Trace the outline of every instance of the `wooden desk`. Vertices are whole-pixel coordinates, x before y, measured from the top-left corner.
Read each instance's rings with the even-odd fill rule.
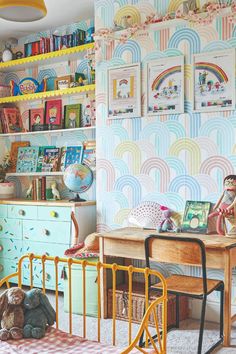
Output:
[[[217,269],[224,269],[225,298],[224,303],[224,346],[230,346],[231,328],[232,322],[236,321],[236,314],[231,319],[231,299],[232,277],[232,268],[236,266],[236,239],[232,239],[217,235],[206,235],[181,233],[180,235],[184,237],[192,237],[201,239],[204,243],[206,248],[207,267]],[[106,256],[121,257],[132,259],[145,260],[144,239],[151,234],[157,234],[156,230],[146,230],[139,228],[132,228],[128,227],[111,231],[100,235],[100,262],[106,262]],[[104,272],[103,277],[103,288],[104,317],[106,317],[107,300],[106,287],[106,277]],[[171,233],[165,233],[165,235],[175,236],[177,234]],[[182,265],[186,263],[178,263]]]

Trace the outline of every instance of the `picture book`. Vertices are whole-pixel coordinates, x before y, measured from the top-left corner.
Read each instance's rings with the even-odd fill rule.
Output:
[[[51,185],[56,181],[54,176],[46,176],[45,191],[45,196],[46,200],[52,200],[53,198],[52,189]]]
[[[55,148],[49,147],[51,148],[45,148],[44,151],[44,155],[42,161],[42,172],[53,172],[57,171],[59,166],[60,148]]]
[[[77,163],[81,164],[82,158],[83,146],[81,145],[77,146],[68,146],[66,151],[65,166],[65,170],[69,165]]]
[[[45,123],[48,125],[49,129],[53,130],[57,129],[61,129],[62,127],[63,120],[62,119],[62,100],[60,99],[56,99],[58,100],[54,100],[46,101],[45,106],[46,115],[46,119]]]
[[[38,159],[37,166],[37,172],[42,172],[42,164],[44,156],[44,151],[46,148],[50,148],[54,149],[56,147],[54,146],[40,146],[39,149]]]
[[[64,172],[65,170],[65,163],[66,155],[67,147],[65,146],[61,148],[60,164],[60,171]]]
[[[207,233],[208,223],[208,216],[210,211],[211,205],[211,203],[206,201],[186,201],[183,219],[181,228],[182,232],[203,233]]]
[[[93,173],[95,171],[96,167],[96,145],[95,141],[89,141],[84,143],[84,147],[83,154],[82,163],[85,164],[92,169]]]
[[[18,152],[18,148],[21,147],[25,147],[30,146],[30,142],[28,141],[15,141],[17,142],[12,142],[11,145],[10,156],[11,166],[9,168],[9,172],[16,172],[17,160]]]
[[[80,104],[73,104],[69,105],[66,105],[64,108],[65,125],[65,129],[72,128],[79,128],[80,126],[81,117],[82,111],[82,105]]]
[[[3,118],[5,125],[5,133],[12,133],[21,132],[23,131],[23,127],[22,118],[20,112],[18,108],[3,108]]]
[[[36,172],[38,156],[39,149],[38,145],[37,147],[33,146],[32,147],[28,146],[30,147],[19,147],[18,149],[17,166],[16,171],[19,172]]]
[[[45,127],[44,122],[44,109],[42,108],[38,108],[34,109],[31,109],[29,112],[29,131],[39,131],[44,130]]]

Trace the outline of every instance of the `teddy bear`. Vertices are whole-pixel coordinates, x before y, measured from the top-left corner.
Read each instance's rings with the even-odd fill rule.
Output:
[[[34,338],[39,339],[45,336],[47,325],[52,326],[56,319],[56,314],[47,297],[41,290],[37,288],[33,288],[25,293],[24,305],[25,311],[25,315],[23,332],[24,338]]]
[[[1,294],[0,299],[0,322],[1,326],[0,335],[0,341],[6,341],[10,339],[19,339],[23,338],[24,317],[23,300],[24,302],[25,293],[22,289],[17,287],[12,288],[8,289]]]

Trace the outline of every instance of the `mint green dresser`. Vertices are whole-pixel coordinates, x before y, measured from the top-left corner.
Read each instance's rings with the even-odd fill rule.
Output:
[[[63,256],[66,249],[72,245],[75,234],[75,230],[71,218],[71,213],[74,212],[76,218],[79,226],[79,241],[83,241],[87,235],[96,230],[96,209],[95,202],[73,203],[65,201],[40,202],[24,201],[14,200],[16,201],[0,200],[0,279],[16,271],[18,260],[20,256],[28,253],[40,254],[39,255],[45,254],[51,256]],[[53,263],[46,265],[46,289],[55,289],[55,275]],[[42,269],[39,261],[35,261],[33,265],[33,274],[34,286],[42,287]],[[23,269],[23,285],[29,285],[29,264],[25,261]],[[63,291],[63,282],[59,281],[59,289]]]

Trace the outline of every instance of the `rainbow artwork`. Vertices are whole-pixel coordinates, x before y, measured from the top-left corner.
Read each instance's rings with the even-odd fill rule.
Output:
[[[195,66],[196,70],[203,70],[210,72],[216,77],[218,81],[222,83],[223,82],[228,82],[228,77],[224,70],[219,66],[213,63],[207,62],[198,62],[194,64],[196,65]]]
[[[165,80],[170,76],[177,73],[181,73],[181,67],[182,66],[178,65],[167,69],[160,74],[154,81],[152,85],[152,90],[159,90],[159,89],[161,85],[164,81]]]

